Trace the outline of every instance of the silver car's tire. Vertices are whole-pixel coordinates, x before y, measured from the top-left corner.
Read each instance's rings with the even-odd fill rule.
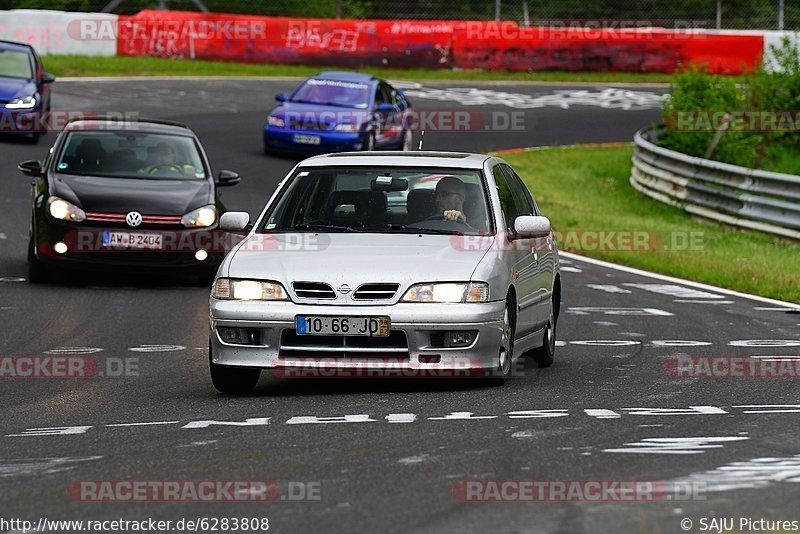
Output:
[[[556,325],[557,323],[555,313],[554,306],[551,306],[550,316],[544,334],[542,346],[531,351],[532,356],[540,368],[544,368],[552,365],[554,360],[556,336]]]
[[[513,360],[514,341],[515,331],[515,319],[512,301],[507,297],[504,315],[500,346],[498,352],[498,360],[497,367],[490,371],[487,380],[490,385],[498,386],[502,385],[510,378]]]
[[[211,347],[209,343],[209,367],[212,383],[217,390],[222,393],[239,394],[249,393],[256,385],[260,377],[261,370],[257,368],[244,368],[218,365],[211,362]]]

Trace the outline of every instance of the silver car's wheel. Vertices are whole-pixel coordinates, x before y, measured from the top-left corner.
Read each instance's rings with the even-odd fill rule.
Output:
[[[554,359],[556,336],[556,320],[554,304],[551,308],[549,320],[546,326],[542,346],[532,351],[532,356],[540,368],[552,366]]]
[[[219,392],[224,393],[240,394],[249,393],[256,385],[260,377],[261,371],[259,368],[240,368],[213,364],[211,351],[213,351],[209,342],[209,369],[212,382],[214,386]]]
[[[498,355],[498,363],[496,368],[492,370],[488,381],[493,385],[502,385],[507,381],[511,373],[514,345],[514,336],[515,334],[513,310],[511,301],[507,299],[504,313],[500,344]]]

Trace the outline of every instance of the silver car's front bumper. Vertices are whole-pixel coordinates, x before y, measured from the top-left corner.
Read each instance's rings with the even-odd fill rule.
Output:
[[[422,370],[427,369],[488,369],[497,367],[501,342],[505,302],[452,304],[404,303],[381,306],[352,306],[309,305],[290,302],[230,301],[210,298],[210,335],[212,362],[219,365],[268,368],[286,367],[290,368],[331,367],[341,369],[377,368]],[[297,347],[298,342],[317,344],[316,336],[294,336],[296,315],[389,316],[395,340],[405,338],[402,346],[368,348],[360,347],[343,349],[340,345],[325,346],[318,349],[314,346]],[[473,342],[467,347],[443,347],[440,342],[431,342],[439,332],[455,330],[470,331],[478,333]],[[218,327],[244,328],[257,333],[257,344],[232,344],[221,341]],[[364,339],[347,338],[357,344]]]

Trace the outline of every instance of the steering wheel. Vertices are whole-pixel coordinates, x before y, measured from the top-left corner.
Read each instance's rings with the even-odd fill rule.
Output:
[[[183,169],[179,165],[175,164],[160,164],[156,165],[150,166],[150,170],[154,171],[158,171],[162,170],[170,171],[180,175],[184,174],[183,173]]]
[[[461,224],[469,228],[473,227],[465,221],[449,219],[445,218],[443,213],[441,214],[435,214],[423,220],[428,221],[428,220],[433,221],[443,221],[452,222],[456,223]]]

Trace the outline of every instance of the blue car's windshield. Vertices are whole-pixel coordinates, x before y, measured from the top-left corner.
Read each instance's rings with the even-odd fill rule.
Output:
[[[6,50],[0,50],[0,77],[5,77],[25,79],[32,79],[33,75],[30,57],[27,53],[18,51]]]
[[[368,107],[370,92],[369,85],[362,83],[337,80],[315,79],[309,79],[300,86],[291,97],[290,102],[306,103],[364,109]]]

